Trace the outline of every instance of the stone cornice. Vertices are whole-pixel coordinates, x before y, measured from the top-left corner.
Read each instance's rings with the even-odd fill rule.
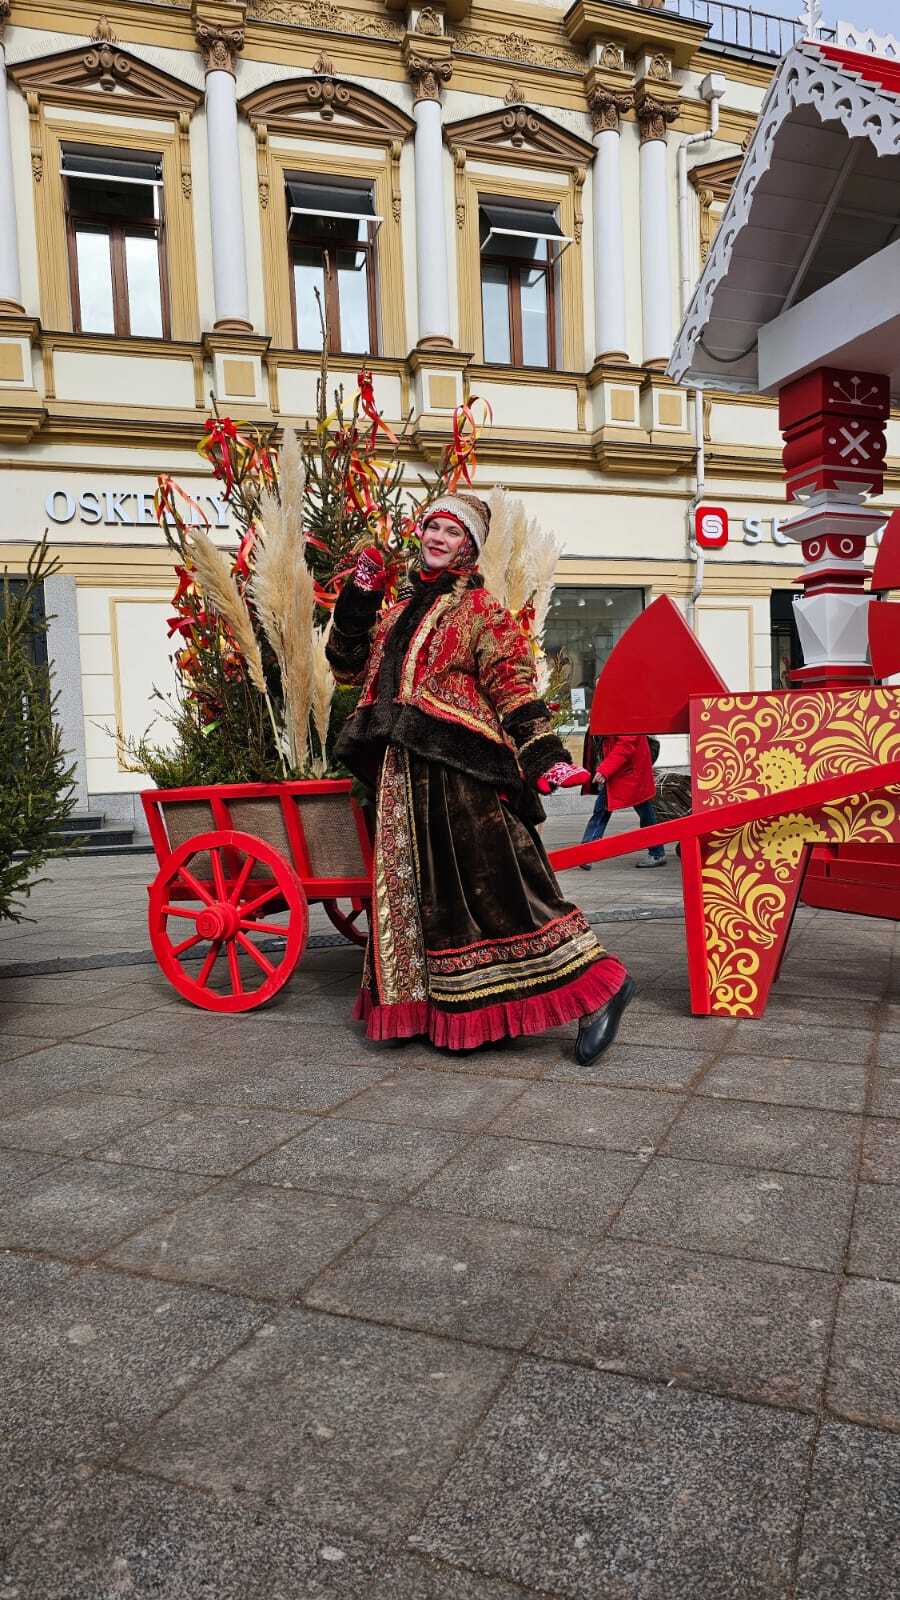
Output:
[[[664,50],[671,56],[676,66],[684,68],[688,66],[694,53],[703,42],[708,31],[707,25],[682,18],[667,10],[649,10],[644,6],[625,7],[607,0],[576,0],[561,20],[567,36],[574,44],[585,47],[604,40],[617,41],[629,55],[635,56],[645,51]]]

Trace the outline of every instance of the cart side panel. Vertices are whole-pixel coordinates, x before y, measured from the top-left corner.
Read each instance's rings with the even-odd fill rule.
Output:
[[[368,877],[369,863],[364,855],[353,807],[347,792],[333,795],[298,795],[294,799],[305,841],[313,879],[359,879]]]
[[[272,846],[287,862],[293,863],[294,855],[285,825],[280,799],[276,796],[269,797],[229,799],[226,803],[232,828],[249,834]],[[272,876],[264,863],[259,863],[251,872],[251,879],[255,881]]]
[[[164,798],[160,807],[168,836],[170,850],[174,851],[188,840],[216,830],[216,821],[210,800],[171,801]],[[205,881],[211,881],[212,866],[207,852],[195,857],[192,870]]]

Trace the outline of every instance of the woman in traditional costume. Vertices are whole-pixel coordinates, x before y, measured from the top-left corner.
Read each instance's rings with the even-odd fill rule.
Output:
[[[575,1056],[585,1065],[609,1047],[635,986],[620,962],[603,950],[580,909],[563,898],[535,827],[545,817],[538,794],[582,784],[589,774],[573,765],[538,694],[531,648],[510,613],[486,590],[476,565],[489,530],[490,508],[476,496],[455,493],[434,500],[421,520],[422,566],[411,579],[411,592],[380,614],[387,575],[382,552],[374,546],[362,553],[337,602],[327,653],[338,683],[362,685],[357,708],[343,728],[335,753],[375,794],[374,888],[370,938],[356,1017],[365,1021],[369,1038],[383,1040],[425,1035],[436,1045],[465,1051],[505,1037],[534,1034],[580,1018]]]

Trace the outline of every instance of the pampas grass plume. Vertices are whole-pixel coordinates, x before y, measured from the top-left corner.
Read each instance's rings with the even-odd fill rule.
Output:
[[[312,719],[320,746],[320,754],[313,766],[318,777],[324,774],[326,763],[325,753],[335,684],[334,677],[326,655],[328,628],[315,628],[313,634],[312,655],[312,686],[311,701]]]
[[[264,696],[267,692],[261,653],[247,605],[231,573],[231,563],[227,554],[216,547],[202,529],[196,528],[190,532],[190,549],[198,583],[208,604],[214,609],[231,630],[238,648],[245,662],[253,685]]]
[[[302,510],[305,475],[295,434],[287,439],[281,471],[281,501],[268,492],[261,497],[262,525],[256,551],[251,591],[260,621],[276,655],[280,667],[292,766],[301,773],[308,764],[309,722],[314,686],[313,652],[315,598],[313,578],[305,559],[303,543]]]

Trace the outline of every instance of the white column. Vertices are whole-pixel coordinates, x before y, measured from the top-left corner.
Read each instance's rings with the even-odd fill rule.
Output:
[[[420,99],[414,106],[416,129],[414,145],[419,342],[451,344],[448,265],[443,182],[443,150],[441,105],[436,99]]]
[[[620,160],[620,134],[617,127],[600,129],[594,135],[595,155],[593,165],[593,257],[595,304],[595,345],[597,357],[627,356],[624,244]]]
[[[21,284],[18,254],[18,239],[8,107],[8,95],[5,50],[0,36],[0,308],[21,310]],[[4,20],[4,7],[0,3],[0,30]]]
[[[643,361],[666,363],[670,357],[673,343],[671,262],[666,138],[660,137],[643,139],[639,158],[642,304],[643,308]]]
[[[235,77],[227,70],[209,70],[206,77],[206,102],[210,203],[216,327],[250,327],[249,302],[239,151]]]
[[[452,75],[451,42],[442,35],[428,38],[426,55],[421,37],[415,34],[407,34],[403,52],[406,71],[415,94],[414,115],[416,127],[414,143],[418,320],[418,345],[445,347],[452,346],[448,260],[448,243],[445,211],[441,89]]]

